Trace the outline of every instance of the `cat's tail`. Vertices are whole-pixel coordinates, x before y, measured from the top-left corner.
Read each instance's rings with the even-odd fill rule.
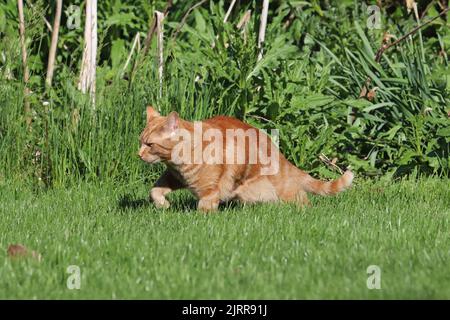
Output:
[[[333,195],[343,191],[348,188],[349,188],[353,181],[354,175],[350,170],[347,170],[342,176],[335,180],[329,181],[321,181],[314,178],[308,175],[304,178],[303,185],[304,190],[311,193],[315,194],[324,195]]]

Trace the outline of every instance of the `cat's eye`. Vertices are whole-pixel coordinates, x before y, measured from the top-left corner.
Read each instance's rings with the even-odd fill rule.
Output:
[[[153,147],[154,143],[146,143],[147,147],[151,147],[149,148]]]

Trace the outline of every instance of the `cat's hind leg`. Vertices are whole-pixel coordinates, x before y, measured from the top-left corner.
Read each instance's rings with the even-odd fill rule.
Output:
[[[184,187],[182,183],[176,178],[173,175],[170,171],[166,170],[156,182],[153,187],[150,191],[150,197],[153,202],[157,208],[167,208],[171,205],[165,196],[169,193],[173,191]]]
[[[239,186],[233,193],[234,198],[244,203],[270,202],[274,202],[278,201],[287,202],[293,203],[301,207],[309,205],[309,201],[306,192],[300,191],[278,195],[275,188],[267,177],[257,177],[259,178],[252,179]]]
[[[269,202],[273,202],[279,200],[276,190],[268,178],[263,176],[264,177],[259,177],[246,181],[241,185],[235,189],[233,193],[233,197],[241,202],[246,203]]]
[[[308,199],[307,194],[305,191],[301,190],[296,195],[294,200],[293,201],[296,205],[300,207],[309,206],[310,204],[309,200]]]
[[[217,210],[220,202],[219,191],[214,189],[206,191],[201,195],[199,197],[198,209],[203,211],[205,212]]]

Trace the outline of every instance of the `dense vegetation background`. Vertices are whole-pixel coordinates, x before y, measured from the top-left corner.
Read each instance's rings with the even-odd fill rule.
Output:
[[[97,60],[97,89],[95,106],[77,89],[83,46],[84,0],[64,1],[54,80],[51,89],[44,85],[51,34],[43,19],[53,22],[54,1],[25,1],[26,42],[29,59],[31,93],[26,97],[31,105],[32,124],[28,128],[25,120],[23,71],[19,41],[17,1],[0,0],[0,179],[31,180],[38,186],[66,185],[81,180],[134,181],[151,178],[148,167],[137,159],[138,137],[144,125],[146,104],[156,105],[164,114],[174,109],[187,119],[201,119],[218,114],[234,115],[258,127],[280,129],[280,148],[297,166],[325,177],[336,175],[318,158],[322,153],[342,167],[349,165],[361,175],[393,177],[419,173],[448,176],[450,171],[450,78],[449,65],[450,31],[447,15],[442,16],[384,53],[379,64],[374,57],[383,40],[393,41],[447,8],[448,1],[418,1],[418,18],[408,5],[412,1],[270,1],[263,60],[258,61],[257,39],[262,1],[238,1],[226,23],[222,21],[231,1],[204,1],[194,9],[188,10],[199,1],[172,1],[164,25],[164,74],[161,97],[157,69],[155,36],[146,55],[142,46],[132,54],[130,63],[126,64],[134,39],[138,33],[142,43],[152,22],[155,10],[164,11],[167,1],[101,0],[98,4],[99,49]],[[380,5],[381,25],[379,29],[367,28],[367,5]],[[251,13],[248,23],[238,27],[239,22],[249,9]],[[77,17],[70,5],[79,6],[81,15]],[[367,95],[360,97],[365,83],[369,83]],[[79,27],[72,27],[79,17]]]

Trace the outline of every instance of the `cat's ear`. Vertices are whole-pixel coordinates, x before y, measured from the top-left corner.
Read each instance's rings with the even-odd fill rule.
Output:
[[[179,116],[177,112],[173,111],[167,116],[167,120],[166,127],[168,131],[173,132],[177,129],[178,129],[180,120]]]
[[[150,122],[153,118],[158,117],[160,116],[159,112],[155,110],[152,106],[147,106],[146,110],[147,118],[147,122]]]

